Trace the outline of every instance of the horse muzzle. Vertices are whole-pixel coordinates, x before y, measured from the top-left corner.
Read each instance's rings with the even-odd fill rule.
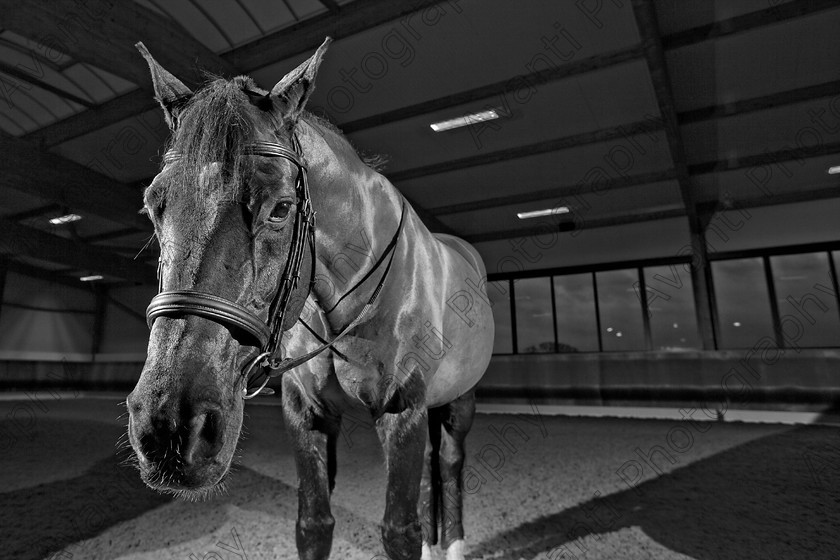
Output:
[[[220,481],[227,471],[232,458],[235,441],[231,446],[228,425],[233,419],[218,403],[208,400],[190,402],[182,401],[179,405],[164,399],[139,398],[135,390],[127,399],[129,414],[129,440],[137,456],[142,478],[147,485],[162,491],[187,491],[213,487]]]

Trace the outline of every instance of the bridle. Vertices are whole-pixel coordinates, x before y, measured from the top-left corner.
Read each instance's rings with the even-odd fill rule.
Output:
[[[263,391],[270,392],[266,387],[269,380],[306,362],[335,344],[362,321],[378,297],[389,273],[405,217],[405,203],[403,202],[400,221],[394,236],[372,269],[346,293],[335,304],[327,313],[333,310],[341,300],[359,287],[389,256],[384,272],[368,301],[356,317],[329,342],[320,337],[310,326],[303,324],[323,344],[311,352],[294,358],[283,358],[281,343],[283,332],[294,324],[285,327],[288,308],[300,280],[300,270],[307,245],[311,258],[310,276],[304,299],[308,298],[315,284],[316,249],[315,242],[315,214],[311,202],[306,167],[302,160],[302,152],[297,136],[293,134],[293,149],[276,142],[258,141],[246,147],[242,154],[266,157],[281,157],[291,162],[297,169],[295,188],[297,199],[293,235],[286,264],[270,307],[266,322],[239,303],[210,293],[189,289],[164,291],[162,284],[162,260],[158,265],[159,292],[151,301],[146,312],[149,329],[157,317],[180,317],[192,315],[208,319],[226,327],[241,344],[255,346],[260,351],[246,362],[239,379],[243,382],[242,397],[249,400]],[[258,369],[264,379],[257,389],[249,391],[251,373]],[[165,159],[174,160],[178,158],[178,153],[166,153]]]

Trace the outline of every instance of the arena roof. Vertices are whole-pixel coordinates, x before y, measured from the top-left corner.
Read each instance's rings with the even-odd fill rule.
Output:
[[[840,162],[840,94],[840,5],[826,0],[720,0],[697,2],[602,0],[508,2],[504,0],[410,0],[311,0],[208,2],[190,0],[111,2],[25,2],[1,0],[0,65],[0,142],[3,152],[0,174],[0,248],[15,271],[71,283],[88,274],[101,274],[105,284],[154,283],[155,250],[142,250],[152,229],[139,212],[142,189],[155,174],[167,130],[152,94],[147,65],[132,45],[142,40],[162,65],[193,88],[202,83],[205,71],[226,76],[249,74],[267,88],[310,54],[329,35],[336,39],[322,65],[311,108],[336,123],[360,151],[387,155],[385,174],[412,203],[432,231],[452,233],[478,244],[538,234],[547,226],[516,218],[519,212],[566,206],[572,211],[550,218],[560,231],[679,220],[690,233],[702,232],[718,211],[836,199],[837,176],[826,171]],[[429,124],[492,108],[499,119],[435,133]],[[84,219],[57,227],[47,220],[70,212]]]

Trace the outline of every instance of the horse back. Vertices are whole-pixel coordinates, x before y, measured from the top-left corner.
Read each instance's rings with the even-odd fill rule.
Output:
[[[482,259],[474,247],[459,237],[447,234],[437,233],[432,236],[443,244],[462,256],[475,270],[481,277],[486,277],[486,270]]]

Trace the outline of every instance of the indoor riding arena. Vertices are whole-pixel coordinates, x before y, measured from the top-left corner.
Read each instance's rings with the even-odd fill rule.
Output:
[[[90,0],[0,1],[0,560],[319,560],[840,559],[840,3],[834,0]]]

